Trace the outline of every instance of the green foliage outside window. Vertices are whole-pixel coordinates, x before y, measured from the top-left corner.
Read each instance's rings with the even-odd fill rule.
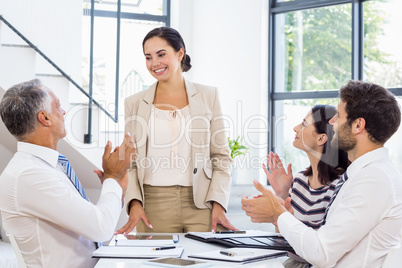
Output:
[[[350,4],[346,4],[314,9],[285,13],[285,30],[284,28],[286,49],[285,70],[285,91],[302,91],[331,90],[338,89],[351,79],[352,46],[351,42],[352,22],[352,12]],[[378,37],[384,35],[383,26],[386,21],[386,15],[384,11],[376,8],[375,4],[367,1],[364,5],[364,58],[365,66],[364,70],[366,75],[373,78],[377,69],[371,68],[369,62],[374,62],[387,72],[394,71],[396,64],[391,55],[380,50],[378,44]],[[402,81],[402,74],[393,78]],[[379,83],[382,81],[371,81]]]
[[[275,50],[276,65],[275,72],[276,86],[274,90],[278,92],[291,92],[337,90],[352,78],[352,4],[340,4],[326,7],[289,12],[276,15]],[[395,13],[391,14],[390,10],[397,9],[400,5],[399,0],[373,0],[371,1],[363,1],[363,11],[364,31],[362,36],[364,44],[363,57],[363,79],[387,87],[402,87],[402,63],[398,53],[390,48],[395,42],[399,43],[392,34],[390,30],[390,25],[394,25],[400,20],[395,20]],[[292,164],[295,172],[302,170],[307,167],[309,162],[304,152],[293,147],[293,126],[298,122],[295,117],[301,120],[310,107],[319,104],[329,104],[334,106],[338,105],[338,99],[324,99],[320,98],[306,99],[289,99],[276,102],[275,114],[278,119],[276,126],[276,145],[285,161]],[[282,115],[284,119],[280,119]]]

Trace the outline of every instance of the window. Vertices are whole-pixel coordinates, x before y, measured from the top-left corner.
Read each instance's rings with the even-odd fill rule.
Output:
[[[402,32],[399,27],[402,25],[402,17],[400,13],[402,6],[401,1],[395,0],[391,1],[372,1],[364,2],[364,21],[365,25],[364,36],[364,48],[365,52],[364,65],[364,70],[363,79],[370,81],[376,81],[376,83],[389,88],[402,88],[402,52],[401,48],[402,42]]]
[[[375,0],[371,1],[357,0],[324,0],[320,1],[304,0],[270,0],[269,82],[269,113],[270,119],[269,151],[274,151],[284,158],[285,163],[293,163],[293,173],[302,170],[309,164],[306,155],[292,146],[294,135],[293,127],[301,121],[314,104],[330,104],[336,106],[338,102],[338,89],[352,79],[367,80],[389,88],[396,95],[402,97],[402,34],[399,28],[402,23],[402,17],[397,13],[402,7],[402,2],[395,0]],[[391,157],[395,163],[402,163],[402,156],[398,156],[396,148],[401,148],[401,142],[396,139],[397,132],[386,145],[390,150]]]
[[[157,27],[166,26],[170,24],[169,10],[170,6],[170,0],[113,0],[103,1],[83,0],[83,15],[82,48],[82,80],[83,88],[92,93],[93,99],[102,105],[114,122],[106,117],[100,120],[101,124],[100,129],[106,131],[124,131],[124,99],[129,96],[146,88],[154,81],[146,69],[142,49],[142,40],[149,31]],[[93,22],[91,15],[91,6],[94,2],[93,13],[94,11]],[[91,126],[87,126],[90,134]],[[118,120],[118,124],[113,124]]]

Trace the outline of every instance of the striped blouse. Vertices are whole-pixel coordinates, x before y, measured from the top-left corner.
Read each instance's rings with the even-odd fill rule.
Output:
[[[331,184],[322,186],[316,189],[314,189],[309,186],[308,177],[303,175],[302,171],[295,176],[291,187],[289,191],[289,195],[291,198],[291,204],[294,210],[294,216],[306,225],[314,229],[318,229],[320,226],[324,216],[326,208],[333,194],[335,187],[338,182],[339,178],[331,182]]]

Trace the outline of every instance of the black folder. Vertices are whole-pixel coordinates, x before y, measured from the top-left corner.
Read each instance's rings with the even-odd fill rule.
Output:
[[[216,237],[212,236],[207,237],[203,235],[199,235],[200,233],[190,232],[186,234],[185,233],[185,237],[208,243],[215,243],[230,247],[256,248],[269,249],[292,251],[293,253],[293,249],[286,240],[286,239],[278,234],[255,236],[240,235],[236,237],[231,236],[229,237],[225,237],[221,235]]]

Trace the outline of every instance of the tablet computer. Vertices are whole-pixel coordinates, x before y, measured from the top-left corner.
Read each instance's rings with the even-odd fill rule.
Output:
[[[173,234],[150,234],[139,233],[135,234],[123,234],[122,236],[128,240],[173,240],[175,243],[179,241],[179,237],[177,234],[171,235]]]
[[[212,267],[213,265],[214,264],[202,261],[186,259],[167,257],[169,258],[164,258],[149,260],[144,262],[144,264],[153,266],[166,267],[172,267],[170,268],[177,267],[198,268],[205,267]]]
[[[156,246],[154,247],[161,246],[172,246],[179,241],[179,235],[175,234],[148,234],[139,233],[135,234],[119,234],[115,236],[115,246]]]

